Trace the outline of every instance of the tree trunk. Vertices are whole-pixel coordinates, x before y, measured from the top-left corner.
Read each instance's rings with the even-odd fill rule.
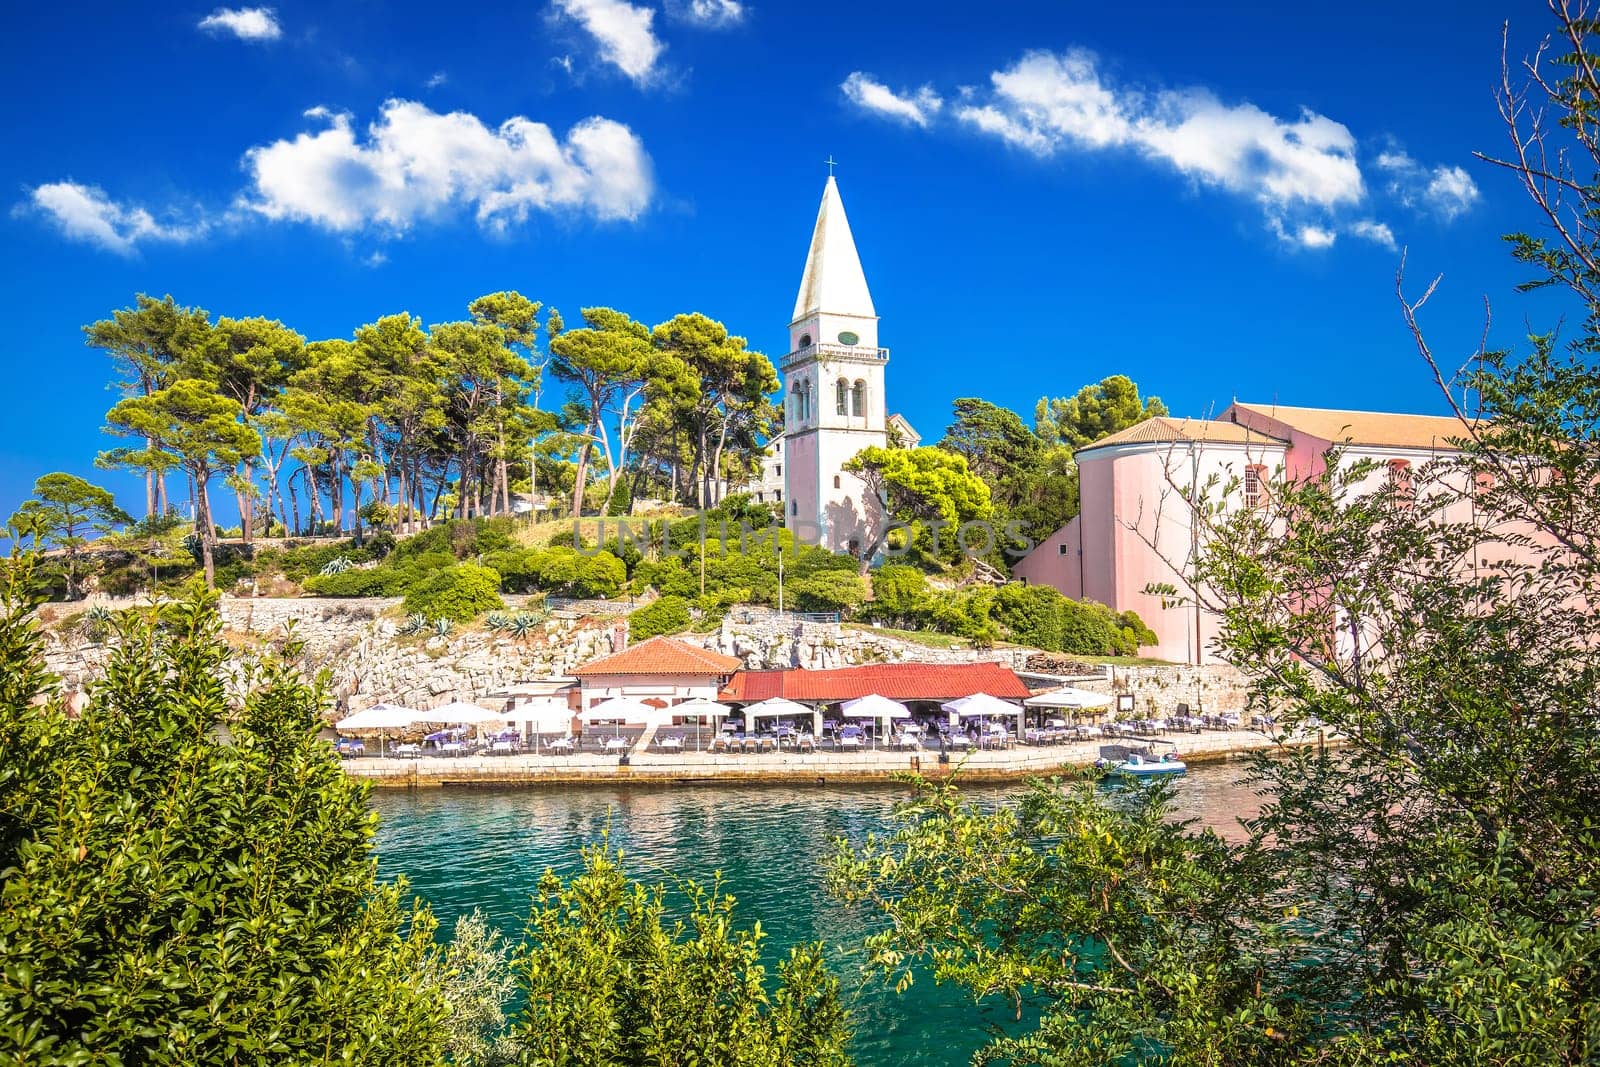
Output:
[[[215,589],[215,570],[213,545],[214,533],[205,478],[197,475],[194,479],[196,508],[205,582],[208,589]]]
[[[585,441],[581,447],[578,459],[572,501],[572,515],[574,519],[581,517],[583,500],[588,470],[588,454],[592,442]]]

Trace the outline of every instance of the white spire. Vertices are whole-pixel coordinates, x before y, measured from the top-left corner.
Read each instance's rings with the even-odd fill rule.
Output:
[[[876,314],[835,180],[830,174],[827,180],[791,322],[816,312],[876,318]]]

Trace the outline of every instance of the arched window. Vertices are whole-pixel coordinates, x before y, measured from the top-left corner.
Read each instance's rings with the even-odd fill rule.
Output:
[[[812,337],[808,334],[803,334],[799,340],[799,348],[804,349],[810,347],[812,344]]]
[[[849,387],[845,378],[839,378],[836,383],[836,414],[845,416],[849,413],[847,408]]]
[[[813,386],[811,380],[807,380],[803,383],[802,398],[802,419],[808,421],[814,416],[814,399]]]
[[[838,475],[833,475],[833,487],[837,489],[841,488],[841,477]]]
[[[1412,480],[1411,463],[1404,459],[1390,459],[1388,463],[1388,480],[1393,489],[1397,506],[1408,509],[1414,501],[1415,492]]]
[[[858,379],[854,385],[851,398],[852,414],[858,417],[864,416],[866,412],[866,385],[864,381]]]
[[[1243,489],[1244,507],[1253,509],[1263,506],[1267,499],[1267,472],[1264,465],[1248,465],[1243,472]]]
[[[798,425],[803,419],[801,381],[792,382],[789,400],[789,420],[791,425]]]

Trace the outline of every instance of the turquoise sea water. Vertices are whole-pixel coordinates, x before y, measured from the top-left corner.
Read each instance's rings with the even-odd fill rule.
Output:
[[[905,793],[902,787],[687,786],[499,790],[377,791],[372,800],[383,819],[377,840],[381,875],[406,875],[417,893],[431,902],[446,931],[459,915],[481,908],[510,938],[520,935],[531,892],[545,868],[573,872],[579,848],[609,828],[613,844],[625,850],[630,874],[649,881],[669,873],[706,882],[719,870],[745,924],[761,919],[774,960],[797,942],[821,940],[830,945],[853,998],[858,1062],[866,1067],[908,1064],[963,1064],[994,1026],[1010,1023],[1012,1012],[1000,1002],[975,1004],[958,990],[923,979],[902,995],[875,980],[862,984],[855,972],[855,949],[866,930],[864,919],[843,912],[823,893],[821,863],[837,836],[856,839],[887,827],[890,809]],[[1177,785],[1180,813],[1236,834],[1238,818],[1255,813],[1256,799],[1238,780],[1237,764],[1197,767]],[[973,787],[972,794],[1002,802],[1016,789]]]

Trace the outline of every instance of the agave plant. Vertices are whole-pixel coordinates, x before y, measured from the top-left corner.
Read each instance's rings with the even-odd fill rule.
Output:
[[[536,614],[525,612],[519,612],[509,620],[509,628],[514,636],[518,638],[523,638],[536,629],[540,623],[540,618]]]
[[[104,605],[96,605],[87,609],[84,613],[78,624],[80,631],[92,641],[98,641],[104,638],[111,628],[114,616],[110,608]]]
[[[398,628],[398,633],[407,636],[421,634],[429,628],[429,622],[425,615],[417,612],[408,617]]]
[[[355,562],[348,557],[340,555],[331,560],[320,569],[319,574],[325,576],[340,574],[352,569],[356,566]]]
[[[484,623],[486,628],[491,631],[502,631],[515,628],[515,618],[502,611],[491,611],[485,616]]]
[[[434,619],[431,627],[434,634],[441,637],[449,635],[454,627],[453,621],[447,618]]]

